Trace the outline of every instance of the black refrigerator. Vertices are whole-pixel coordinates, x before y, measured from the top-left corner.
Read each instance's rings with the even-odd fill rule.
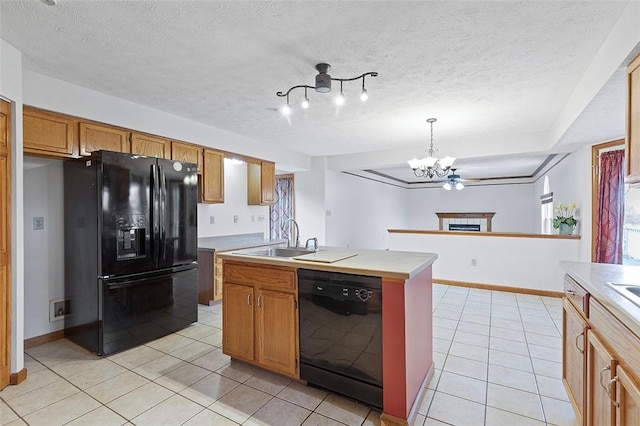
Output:
[[[88,158],[64,161],[65,299],[69,300],[69,312],[65,318],[65,337],[99,355],[106,355],[139,345],[181,329],[197,320],[197,165],[137,155],[97,150]]]

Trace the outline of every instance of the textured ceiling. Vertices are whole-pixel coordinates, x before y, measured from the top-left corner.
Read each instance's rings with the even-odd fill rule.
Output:
[[[479,2],[428,1],[336,2],[314,1],[82,1],[60,0],[54,8],[37,1],[0,1],[1,37],[23,52],[23,65],[29,70],[192,119],[280,147],[311,155],[335,155],[414,147],[422,151],[429,131],[424,119],[437,116],[437,144],[445,156],[444,146],[462,149],[469,141],[548,131],[627,3],[612,1],[513,1]],[[311,107],[303,111],[296,107],[303,93],[292,93],[293,116],[285,118],[276,111],[284,102],[274,94],[297,84],[314,84],[315,63],[330,62],[333,77],[349,77],[376,70],[380,76],[366,81],[370,99],[360,103],[358,83],[344,84],[347,103],[339,109],[332,103],[333,94],[310,93]],[[622,134],[623,120],[597,124],[602,135]],[[580,129],[572,129],[574,141],[583,138]],[[616,109],[624,112],[623,102]]]

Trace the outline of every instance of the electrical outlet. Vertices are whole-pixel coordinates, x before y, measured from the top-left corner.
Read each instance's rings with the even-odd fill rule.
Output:
[[[57,321],[62,319],[71,314],[71,308],[69,299],[61,299],[57,300],[50,300],[50,307],[49,311],[50,322]]]
[[[209,218],[210,222],[210,224],[214,224],[215,223],[215,219],[214,216],[210,216]]]
[[[263,215],[259,215],[258,218],[258,222],[264,222],[265,220],[265,216]]]
[[[477,266],[477,259],[473,258],[472,260],[471,258],[471,266]]]
[[[234,215],[233,217],[233,221],[234,223],[238,223],[238,215]]]
[[[251,221],[252,223],[255,222],[255,215],[252,215],[251,217]]]
[[[328,217],[332,216],[332,211],[330,210],[326,210],[326,216]]]
[[[36,230],[44,230],[44,218],[42,217],[34,217],[33,220],[33,229]]]

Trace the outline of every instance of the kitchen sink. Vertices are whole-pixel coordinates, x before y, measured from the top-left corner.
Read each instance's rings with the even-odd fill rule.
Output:
[[[631,302],[640,307],[640,284],[631,284],[619,283],[607,282],[606,284],[611,288]]]
[[[301,248],[292,248],[276,247],[274,248],[270,248],[235,252],[235,254],[238,254],[254,256],[275,257],[281,257],[290,258],[316,252],[313,250]]]

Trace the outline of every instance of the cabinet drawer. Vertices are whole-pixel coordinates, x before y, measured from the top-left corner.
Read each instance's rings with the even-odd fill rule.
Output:
[[[571,278],[565,274],[564,285],[564,290],[565,296],[572,304],[585,318],[589,318],[589,293],[581,286]]]
[[[246,283],[251,285],[256,284],[266,287],[295,290],[296,288],[296,274],[294,270],[287,268],[279,268],[265,265],[263,266],[229,263],[225,263],[223,270],[224,282]]]

